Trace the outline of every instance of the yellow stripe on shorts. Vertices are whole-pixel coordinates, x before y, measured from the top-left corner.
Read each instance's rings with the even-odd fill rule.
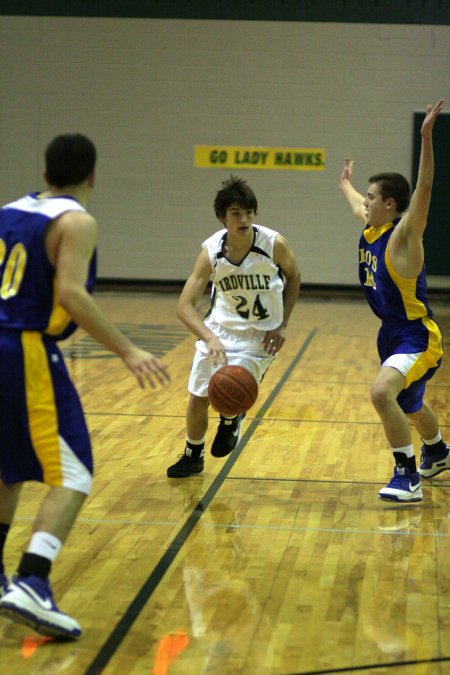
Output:
[[[406,387],[418,380],[425,375],[428,370],[437,367],[438,361],[442,358],[443,352],[442,337],[439,329],[436,323],[430,317],[423,317],[422,322],[427,329],[429,334],[428,345],[427,349],[417,360],[407,374],[406,379]]]
[[[43,470],[43,482],[52,486],[62,486],[62,474],[58,433],[58,423],[52,381],[46,352],[41,334],[37,332],[23,331],[21,337],[24,359],[26,401],[29,424],[29,429],[34,451]]]

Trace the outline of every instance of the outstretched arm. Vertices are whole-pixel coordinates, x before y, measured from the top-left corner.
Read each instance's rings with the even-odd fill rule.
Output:
[[[426,227],[431,195],[434,172],[434,160],[432,134],[435,121],[443,106],[443,99],[440,99],[434,106],[428,105],[421,130],[421,150],[419,164],[417,183],[411,199],[410,206],[408,210],[403,217],[401,222],[402,236],[407,238],[412,237],[421,239]]]
[[[54,222],[51,235],[56,234],[59,238],[57,244],[53,249],[53,256],[55,261],[58,295],[58,301],[77,324],[109,350],[118,355],[136,378],[142,388],[147,383],[155,388],[157,380],[162,384],[171,380],[165,365],[152,354],[138,347],[132,342],[108,320],[91,295],[86,291],[85,282],[90,258],[96,244],[96,222],[90,215],[73,212],[67,212]]]
[[[350,158],[345,158],[343,167],[339,181],[339,188],[347,200],[355,217],[365,224],[367,222],[366,218],[364,205],[363,205],[365,197],[357,191],[353,186],[351,182],[352,178],[353,162]]]

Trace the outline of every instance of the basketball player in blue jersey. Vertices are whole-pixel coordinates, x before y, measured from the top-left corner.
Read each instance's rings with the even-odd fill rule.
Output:
[[[45,155],[47,189],[41,193],[32,193],[0,209],[0,606],[0,614],[17,622],[29,625],[43,635],[74,639],[82,634],[77,621],[60,611],[54,601],[48,577],[52,566],[91,487],[93,467],[90,440],[79,398],[69,377],[57,341],[70,335],[78,325],[118,356],[136,377],[140,385],[162,383],[169,379],[165,366],[151,354],[137,347],[108,321],[90,294],[94,283],[97,223],[85,208],[94,185],[96,153],[93,143],[80,133],[57,136],[48,146]],[[3,549],[17,505],[23,481],[45,482],[50,488],[36,515],[27,551],[23,554],[16,574],[8,584],[3,564]]]
[[[193,271],[185,285],[178,302],[178,317],[198,338],[188,388],[190,394],[186,417],[186,442],[185,449],[179,460],[167,469],[168,477],[183,478],[203,471],[205,438],[208,425],[208,383],[214,371],[226,363],[246,367],[259,382],[285,341],[286,326],[299,295],[300,275],[294,256],[286,239],[274,230],[253,223],[258,208],[256,197],[245,181],[232,176],[217,193],[214,204],[215,215],[224,227],[204,242]],[[218,429],[211,448],[212,456],[225,457],[237,446],[245,413],[231,418],[221,415]],[[196,308],[210,280],[212,281],[212,307],[204,321]]]
[[[378,349],[382,365],[371,389],[371,400],[383,424],[387,439],[392,449],[395,463],[394,474],[388,485],[378,492],[381,499],[399,502],[416,502],[422,500],[421,477],[430,478],[450,467],[450,448],[442,439],[436,415],[423,400],[426,383],[440,366],[443,350],[441,334],[428,303],[424,262],[423,234],[426,228],[434,171],[432,132],[435,121],[443,106],[442,99],[433,106],[428,105],[421,130],[421,149],[417,185],[411,197],[409,184],[403,176],[393,173],[382,173],[369,178],[369,188],[365,197],[356,191],[351,182],[353,161],[345,159],[339,185],[355,216],[365,224],[359,247],[359,265],[360,281],[371,309],[382,321],[378,336]],[[421,465],[417,471],[409,420],[414,426],[423,440]]]

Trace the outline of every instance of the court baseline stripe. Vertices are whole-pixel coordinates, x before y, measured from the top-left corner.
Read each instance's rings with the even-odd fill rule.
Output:
[[[356,666],[329,669],[298,671],[286,674],[287,675],[337,675],[341,673],[344,675],[348,675],[366,670],[373,672],[379,669],[391,669],[402,668],[406,666],[422,665],[436,663],[436,664],[450,661],[450,657],[444,656],[427,659],[407,660],[403,661],[378,663]]]
[[[96,675],[101,673],[119,647],[160,582],[163,578],[181,548],[198,522],[204,511],[218,491],[266,412],[303,355],[316,334],[317,329],[312,329],[288,367],[266,400],[258,411],[254,419],[244,434],[237,449],[231,454],[210,486],[182,526],[125,612],[85,672],[85,675]]]

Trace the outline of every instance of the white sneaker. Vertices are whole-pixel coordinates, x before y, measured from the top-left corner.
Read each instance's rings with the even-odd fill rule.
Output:
[[[427,456],[425,453],[425,446],[422,446],[422,451],[421,462],[419,470],[419,474],[424,477],[429,478],[433,477],[445,470],[450,469],[450,446],[447,445],[445,453]]]
[[[379,491],[379,497],[386,500],[400,502],[417,502],[422,500],[423,496],[420,480],[420,476],[418,472],[410,472],[406,467],[394,467],[394,475],[388,485]]]
[[[0,600],[0,615],[18,623],[28,625],[42,635],[60,638],[76,639],[81,636],[82,630],[80,626],[74,619],[60,611],[54,601],[49,582],[36,576],[15,577],[7,588],[6,592]]]

